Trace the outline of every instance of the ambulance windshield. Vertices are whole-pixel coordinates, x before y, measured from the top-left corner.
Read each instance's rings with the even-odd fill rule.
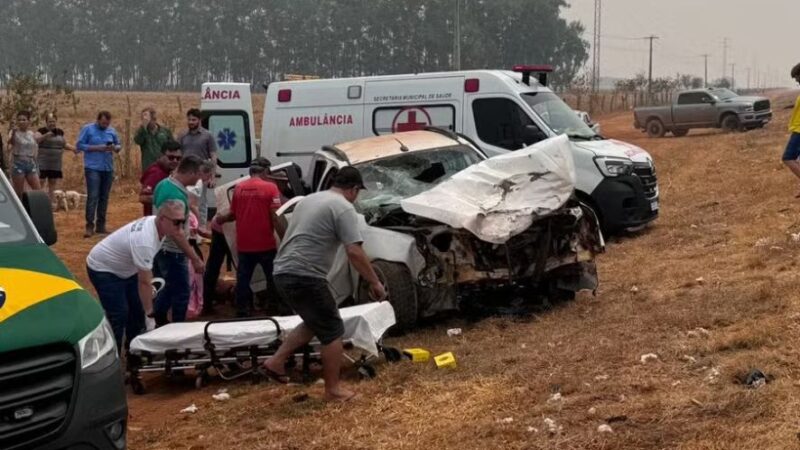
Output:
[[[522,98],[526,101],[541,119],[554,131],[559,134],[565,134],[574,140],[590,140],[600,138],[573,110],[556,95],[551,92],[534,92],[522,94]]]
[[[426,191],[449,178],[456,173],[480,161],[481,157],[474,149],[462,146],[449,147],[401,154],[356,165],[362,175],[367,190],[361,192],[355,204],[357,210],[364,215],[368,223],[373,223],[389,210],[399,208],[401,200]]]
[[[0,179],[0,245],[10,243],[19,243],[23,242],[32,243],[36,242],[34,235],[28,227],[23,217],[24,212],[20,210],[12,199],[12,194],[7,184],[4,180]]]

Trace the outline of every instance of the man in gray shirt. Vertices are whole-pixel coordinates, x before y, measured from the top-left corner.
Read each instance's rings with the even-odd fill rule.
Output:
[[[204,227],[208,219],[207,214],[208,209],[207,202],[207,196],[208,188],[214,188],[216,181],[217,153],[217,145],[214,136],[206,129],[201,126],[202,118],[202,114],[199,109],[193,108],[187,111],[187,129],[182,131],[178,136],[176,140],[180,143],[183,151],[183,156],[195,156],[204,161],[210,161],[212,169],[209,182],[203,182],[198,208],[201,215],[199,218],[202,227]]]
[[[297,349],[308,344],[315,335],[322,345],[321,353],[325,386],[325,399],[333,401],[345,401],[355,396],[353,392],[341,387],[339,378],[343,349],[342,337],[344,333],[344,326],[336,303],[329,289],[326,278],[340,245],[344,245],[350,262],[362,277],[369,283],[371,296],[376,300],[382,300],[386,295],[384,287],[373,270],[369,259],[361,246],[363,239],[360,233],[358,215],[352,204],[364,186],[360,173],[354,167],[344,167],[335,175],[332,189],[308,195],[296,206],[285,234],[282,239],[274,264],[274,280],[281,297],[303,319],[303,323],[292,331],[275,354],[262,365],[267,375],[281,383],[289,382],[284,367],[287,360]]]

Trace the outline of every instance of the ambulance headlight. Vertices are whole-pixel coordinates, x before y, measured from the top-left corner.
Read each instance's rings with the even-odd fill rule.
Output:
[[[95,372],[103,370],[115,362],[118,358],[113,332],[105,316],[97,327],[78,342],[81,360],[81,367],[83,371],[88,371]]]
[[[599,157],[594,159],[599,170],[607,177],[614,177],[624,175],[629,175],[633,173],[633,164],[630,159],[609,157]]]

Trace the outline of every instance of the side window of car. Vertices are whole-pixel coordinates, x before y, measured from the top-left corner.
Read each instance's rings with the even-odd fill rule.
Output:
[[[525,111],[514,101],[504,98],[486,98],[475,100],[472,105],[474,119],[478,136],[485,143],[510,150],[516,150],[533,143],[526,139],[526,128],[535,125]]]
[[[332,186],[334,177],[338,172],[338,168],[332,166],[324,176],[319,186],[319,191],[328,190]]]
[[[312,187],[318,187],[327,166],[327,162],[323,159],[319,159],[314,162],[312,177]]]
[[[700,94],[700,96],[699,103],[708,104],[712,103],[712,99],[710,95],[706,94]]]
[[[703,103],[700,97],[704,94],[690,93],[685,93],[680,95],[678,100],[678,104],[684,105],[693,104],[698,104]]]

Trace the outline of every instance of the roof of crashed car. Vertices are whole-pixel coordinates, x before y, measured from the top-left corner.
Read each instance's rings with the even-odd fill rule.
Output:
[[[378,136],[338,144],[335,146],[346,154],[352,165],[396,155],[403,153],[412,152],[457,145],[456,141],[442,134],[435,132],[419,130]],[[406,151],[400,149],[405,145]]]

